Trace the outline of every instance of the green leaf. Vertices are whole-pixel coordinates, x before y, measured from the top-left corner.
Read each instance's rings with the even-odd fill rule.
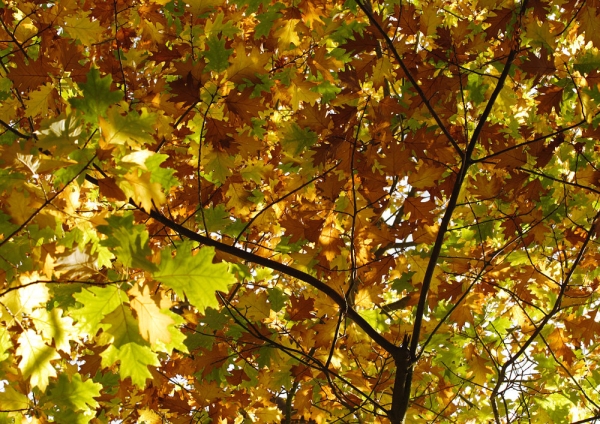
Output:
[[[289,298],[282,290],[276,287],[267,289],[268,295],[268,300],[271,306],[271,309],[275,312],[279,312],[286,304]]]
[[[12,386],[5,386],[2,391],[0,397],[0,410],[6,411],[28,409],[30,401],[25,395],[20,392],[15,390]]]
[[[215,207],[211,207],[205,208],[202,212],[198,212],[195,216],[197,223],[204,229],[211,232],[218,232],[223,230],[229,226],[232,222],[230,218],[230,213],[225,208],[224,204],[220,204]],[[204,228],[204,224],[206,224],[206,228]]]
[[[113,107],[109,109],[107,119],[100,119],[100,126],[102,133],[102,139],[104,143],[115,145],[128,145],[133,147],[137,147],[144,144],[153,144],[155,141],[152,135],[155,133],[154,127],[156,120],[156,114],[150,113],[144,108],[141,113],[134,112],[130,112],[123,116],[119,107]]]
[[[369,310],[362,310],[358,312],[372,327],[381,332],[385,332],[389,330],[389,325],[390,324],[386,323],[387,316],[376,309]]]
[[[554,393],[541,397],[536,397],[532,400],[539,404],[553,421],[551,422],[569,422],[569,411],[574,406],[572,402],[562,394],[558,393]]]
[[[317,140],[317,134],[308,128],[301,128],[297,123],[291,123],[284,128],[282,141],[282,145],[286,151],[295,156],[298,155],[308,148],[315,144]]]
[[[69,309],[70,316],[77,321],[77,326],[84,333],[94,337],[100,326],[100,322],[109,314],[122,304],[129,301],[127,294],[116,286],[110,286],[106,287],[93,287],[85,289],[73,296],[82,306],[76,309]]]
[[[574,64],[574,69],[578,71],[583,74],[588,74],[593,71],[600,69],[600,55],[594,52],[588,51],[584,56],[577,60],[577,63]]]
[[[144,225],[133,225],[134,219],[133,214],[129,213],[123,216],[112,216],[106,219],[109,225],[105,226],[99,226],[98,230],[109,237],[101,241],[101,245],[111,248],[118,260],[124,265],[129,267],[140,268],[150,272],[154,271],[158,268],[146,257],[153,255],[148,245],[149,235]]]
[[[50,394],[56,404],[75,410],[85,410],[98,407],[98,403],[93,397],[100,397],[100,392],[102,388],[102,384],[96,383],[89,379],[83,382],[82,376],[78,373],[74,374],[69,381],[68,375],[64,373],[59,375],[58,380],[54,388],[50,390]]]
[[[130,377],[133,383],[139,387],[145,387],[146,379],[153,378],[147,366],[160,366],[157,356],[148,346],[143,346],[133,342],[122,345],[119,349],[111,344],[102,354],[102,366],[111,366],[118,361],[120,361],[119,376],[123,379]]]
[[[53,184],[57,187],[66,184],[73,179],[77,177],[83,179],[85,175],[83,171],[85,170],[84,165],[91,160],[95,153],[95,151],[88,149],[79,149],[81,150],[76,150],[69,154],[69,159],[76,161],[73,165],[61,168],[54,172],[55,179]]]
[[[108,75],[101,79],[98,69],[93,68],[88,72],[86,83],[78,84],[83,93],[83,98],[78,98],[68,99],[73,107],[83,112],[87,120],[94,123],[98,122],[98,117],[105,114],[109,106],[118,102],[124,97],[122,91],[111,91],[112,76]]]
[[[214,248],[210,247],[202,247],[196,255],[192,256],[192,242],[185,242],[178,247],[176,256],[172,258],[171,249],[163,249],[159,270],[154,273],[154,278],[174,290],[176,294],[182,298],[186,296],[192,305],[202,312],[208,307],[219,308],[219,303],[215,295],[215,291],[227,291],[229,285],[235,282],[235,278],[228,271],[228,265],[225,263],[213,264]]]
[[[268,37],[275,21],[283,16],[279,11],[286,7],[281,3],[277,3],[268,8],[267,12],[260,14],[256,17],[260,23],[255,26],[254,38],[257,39],[261,37]]]
[[[227,69],[229,66],[228,58],[232,53],[234,49],[225,49],[225,40],[220,39],[216,36],[210,36],[206,42],[209,50],[204,52],[204,56],[208,61],[206,68],[207,70],[211,70],[217,72],[221,72]]]
[[[40,388],[43,392],[48,385],[50,377],[56,377],[56,371],[50,362],[59,359],[60,356],[53,347],[47,345],[42,338],[32,330],[28,329],[19,336],[19,346],[15,352],[22,358],[18,365],[24,379],[31,377],[30,382],[31,386]]]
[[[159,182],[167,193],[170,188],[180,185],[179,180],[174,176],[175,170],[168,168],[164,168],[160,166],[169,156],[164,154],[154,154],[146,159],[145,164],[151,173],[150,182]]]
[[[129,308],[122,306],[118,307],[104,318],[101,326],[103,331],[99,338],[99,344],[112,344],[110,345],[119,348],[128,343],[146,344],[146,341],[141,336],[138,323]]]

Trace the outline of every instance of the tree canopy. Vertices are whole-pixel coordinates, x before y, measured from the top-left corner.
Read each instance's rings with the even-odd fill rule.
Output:
[[[600,418],[599,224],[600,218],[600,2],[580,0],[93,0],[1,0],[0,7],[0,423],[270,423],[590,422]]]

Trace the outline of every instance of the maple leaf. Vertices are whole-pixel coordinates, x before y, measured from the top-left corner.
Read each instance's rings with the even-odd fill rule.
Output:
[[[182,298],[187,297],[191,304],[201,311],[208,307],[218,308],[219,304],[215,291],[227,291],[229,285],[235,283],[235,278],[228,272],[226,263],[213,264],[214,249],[207,247],[202,248],[192,257],[192,243],[186,242],[178,247],[177,254],[173,258],[170,249],[163,250],[158,271],[153,273],[154,278],[162,282],[168,287],[172,289]]]

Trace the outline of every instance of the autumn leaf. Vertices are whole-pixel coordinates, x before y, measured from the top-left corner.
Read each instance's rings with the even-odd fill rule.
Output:
[[[29,378],[32,385],[42,390],[46,390],[49,383],[49,379],[57,375],[56,371],[51,362],[60,358],[60,356],[55,349],[50,346],[43,341],[42,337],[35,333],[33,330],[29,329],[21,334],[18,339],[18,346],[15,353],[21,357],[18,367],[24,378]]]
[[[101,77],[98,69],[93,68],[87,73],[87,82],[79,84],[84,98],[74,98],[70,99],[71,105],[84,113],[87,119],[92,122],[97,122],[98,118],[106,113],[109,106],[119,101],[123,97],[123,93],[118,91],[111,91],[112,76]]]
[[[175,258],[169,249],[163,251],[158,271],[154,273],[154,278],[162,282],[181,296],[185,295],[194,306],[202,311],[207,307],[217,308],[219,304],[215,295],[215,291],[227,291],[228,286],[236,281],[228,272],[226,263],[213,264],[214,249],[207,247],[202,247],[196,255],[191,254],[192,243],[184,243],[178,247]]]
[[[136,313],[138,320],[142,337],[153,345],[159,340],[167,344],[171,343],[171,335],[167,328],[175,323],[173,319],[161,312],[154,299],[150,296],[149,287],[145,285],[141,292],[138,286],[134,286],[128,293],[134,297],[131,303],[131,307]]]
[[[401,423],[514,421],[591,422],[599,420],[597,298],[600,276],[598,193],[600,182],[600,94],[598,8],[593,2],[531,0],[522,4],[490,0],[433,2],[241,0],[38,2],[18,0],[2,3],[0,47],[4,72],[0,76],[0,317],[1,407],[3,421],[106,422],[330,422]]]

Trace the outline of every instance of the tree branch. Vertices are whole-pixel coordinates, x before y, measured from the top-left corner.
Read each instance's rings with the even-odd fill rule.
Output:
[[[155,210],[152,210],[148,215],[157,221],[189,239],[214,248],[222,252],[229,254],[246,261],[261,265],[295,278],[308,284],[325,294],[335,302],[346,314],[350,319],[387,352],[394,356],[399,352],[399,348],[376,331],[357,311],[350,307],[343,296],[330,286],[309,274],[276,261],[262,257],[253,253],[244,250],[212,239],[197,233],[176,223]]]

